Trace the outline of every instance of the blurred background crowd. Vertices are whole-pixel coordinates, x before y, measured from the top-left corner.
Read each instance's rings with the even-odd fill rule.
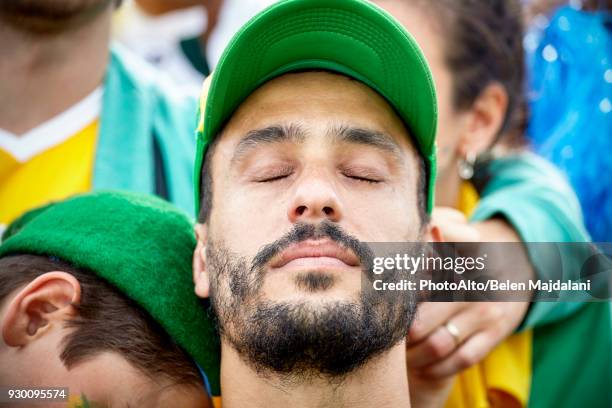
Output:
[[[3,5],[6,21],[19,28],[25,27],[34,37],[12,37],[17,31],[5,31],[0,47],[4,57],[0,68],[3,78],[0,90],[5,99],[0,112],[0,176],[5,182],[0,195],[19,192],[25,197],[22,204],[0,200],[0,226],[6,224],[30,207],[94,187],[122,187],[146,191],[151,181],[113,183],[103,181],[114,176],[101,167],[116,167],[117,163],[80,163],[81,168],[93,167],[93,174],[53,192],[40,193],[37,199],[27,189],[28,175],[23,175],[13,181],[7,181],[9,171],[66,138],[57,133],[54,140],[38,143],[41,134],[68,126],[64,133],[73,135],[86,125],[101,126],[101,133],[119,134],[122,126],[133,131],[136,124],[140,127],[148,110],[138,98],[121,102],[113,90],[113,66],[125,65],[128,78],[167,77],[171,83],[163,93],[199,95],[203,80],[213,70],[228,42],[244,23],[276,0],[115,0],[115,8],[107,17],[112,22],[110,32],[117,64],[111,63],[101,86],[106,67],[103,63],[107,55],[106,21],[98,24],[98,36],[86,32],[73,34],[81,44],[66,50],[58,39],[51,41],[46,35],[80,25],[79,16],[111,1],[88,0],[58,3],[11,0]],[[610,0],[522,0],[525,28],[523,44],[527,79],[521,92],[526,96],[529,109],[527,137],[531,149],[554,163],[566,174],[580,201],[589,233],[594,241],[612,241],[612,161],[608,158],[612,145],[612,59]],[[82,101],[76,122],[67,115],[49,129],[39,126],[78,102]],[[166,189],[166,196],[175,196],[179,177],[170,176],[171,182],[156,180],[155,191]],[[163,173],[173,173],[174,166],[164,148],[164,129],[158,131],[161,147]],[[99,140],[97,153],[111,155],[114,142]],[[53,60],[66,63],[65,70],[47,65],[52,42],[55,48]],[[135,54],[160,70],[152,73],[144,63],[123,63],[134,58],[125,54]],[[94,149],[95,139],[93,135],[79,150],[88,157]],[[29,11],[46,13],[42,18],[26,16]],[[62,179],[61,175],[48,173],[48,180]],[[193,107],[186,107],[183,114],[192,116]],[[96,121],[101,114],[108,119],[100,123]],[[46,97],[55,98],[54,103],[45,103]],[[192,205],[178,203],[189,211]],[[63,171],[74,174],[74,168]],[[127,165],[116,172],[125,172]],[[31,94],[38,94],[35,102]]]
[[[0,232],[29,209],[76,194],[97,189],[120,189],[156,194],[194,215],[193,172],[197,102],[205,78],[213,72],[232,36],[253,16],[275,1],[267,0],[1,0],[0,15]],[[542,241],[612,241],[612,5],[609,0],[552,0],[492,1],[480,15],[477,1],[465,1],[408,2],[422,6],[418,10],[402,9],[403,3],[377,0],[378,5],[397,11],[394,15],[409,29],[411,13],[438,18],[443,29],[430,36],[428,23],[413,32],[428,57],[439,55],[437,40],[452,51],[444,63],[430,61],[438,89],[440,111],[437,204],[452,207],[468,217],[495,187],[507,193],[492,201],[502,209],[484,218],[505,214],[513,237],[525,242]],[[557,306],[556,320],[567,319],[564,323],[535,332],[534,338],[558,341],[556,347],[583,372],[601,373],[608,368],[607,375],[585,375],[593,385],[583,384],[574,398],[584,402],[590,392],[597,393],[612,376],[610,304],[603,302],[584,307],[578,318],[571,320],[569,307]],[[577,196],[580,207],[570,189],[542,162],[527,158],[512,162],[499,161],[490,173],[500,182],[483,181],[491,189],[465,190],[462,183],[478,178],[478,160],[495,147],[515,147],[512,138],[517,135],[522,146],[553,163],[563,172]],[[551,387],[560,357],[541,341],[534,348],[535,383],[547,384],[541,406],[551,406],[556,391],[563,392],[569,382],[558,381]],[[539,315],[526,305],[515,312],[515,321],[490,346],[513,333],[520,323],[547,325],[554,321],[546,313]],[[476,131],[466,139],[463,151],[453,132],[462,123],[449,118],[473,118]],[[471,238],[459,237],[460,227],[451,223],[445,238],[451,241]],[[581,330],[598,331],[598,342],[584,342]],[[602,358],[583,363],[586,353],[594,353]],[[455,82],[451,88],[444,80],[448,70]],[[504,236],[492,235],[491,242],[504,242]],[[565,379],[573,381],[573,371],[569,369]],[[538,270],[537,259],[528,260]],[[565,350],[559,339],[568,339]],[[510,343],[511,350],[525,349]],[[514,6],[520,4],[518,20]],[[520,358],[530,360],[530,352]],[[578,406],[568,399],[567,406]]]
[[[594,241],[605,242],[612,240],[612,119],[612,55],[610,2],[606,0],[522,0],[526,29],[524,40],[528,78],[525,88],[530,114],[527,135],[532,149],[558,166],[564,171],[578,195],[584,212],[586,225]],[[203,80],[214,68],[223,50],[235,32],[251,17],[277,0],[126,0],[114,17],[113,37],[119,42],[168,74],[182,87],[197,96]]]

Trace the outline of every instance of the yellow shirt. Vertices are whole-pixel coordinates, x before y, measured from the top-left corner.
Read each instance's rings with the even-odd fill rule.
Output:
[[[83,100],[61,114],[21,136],[16,136],[0,129],[0,233],[7,225],[26,211],[54,201],[63,199],[72,195],[89,191],[92,185],[92,177],[101,103],[102,90],[98,89]]]
[[[445,408],[515,408],[525,407],[528,401],[530,388],[532,352],[532,331],[527,331],[510,336],[489,353],[484,360],[458,374],[446,404]],[[468,182],[462,186],[458,207],[460,211],[469,216],[475,208],[479,199],[477,192]]]

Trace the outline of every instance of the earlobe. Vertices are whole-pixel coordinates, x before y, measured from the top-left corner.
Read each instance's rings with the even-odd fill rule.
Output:
[[[7,346],[17,347],[22,346],[39,337],[53,327],[55,323],[64,321],[75,314],[74,304],[79,304],[81,297],[81,288],[79,282],[70,274],[63,272],[56,271],[43,274],[35,279],[17,293],[15,297],[9,300],[4,318],[1,323],[2,337]]]
[[[206,266],[206,242],[207,234],[206,225],[202,224],[197,224],[195,228],[197,243],[193,256],[193,277],[196,295],[202,298],[206,298],[209,297],[209,289],[210,283],[208,272]]]

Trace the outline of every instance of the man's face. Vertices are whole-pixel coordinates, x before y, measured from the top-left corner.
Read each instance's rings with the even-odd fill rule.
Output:
[[[256,364],[280,372],[313,371],[340,375],[396,343],[405,335],[415,305],[407,295],[394,303],[378,302],[362,290],[361,281],[371,256],[364,242],[419,241],[424,234],[417,204],[419,169],[416,152],[404,125],[384,99],[365,85],[342,76],[323,72],[309,72],[284,75],[267,83],[249,96],[228,122],[215,148],[212,163],[213,193],[212,211],[206,226],[199,226],[200,239],[207,247],[201,257],[211,281],[211,297],[217,312],[225,339]],[[360,355],[347,356],[347,349],[356,349]]]

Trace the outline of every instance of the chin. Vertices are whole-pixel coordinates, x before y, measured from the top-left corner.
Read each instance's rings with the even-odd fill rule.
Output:
[[[299,305],[305,306],[314,311],[322,307],[326,307],[330,305],[347,304],[358,304],[361,294],[358,292],[351,292],[339,289],[332,289],[312,291],[297,288],[287,292],[283,295],[279,296],[265,296],[263,302],[268,304]]]

